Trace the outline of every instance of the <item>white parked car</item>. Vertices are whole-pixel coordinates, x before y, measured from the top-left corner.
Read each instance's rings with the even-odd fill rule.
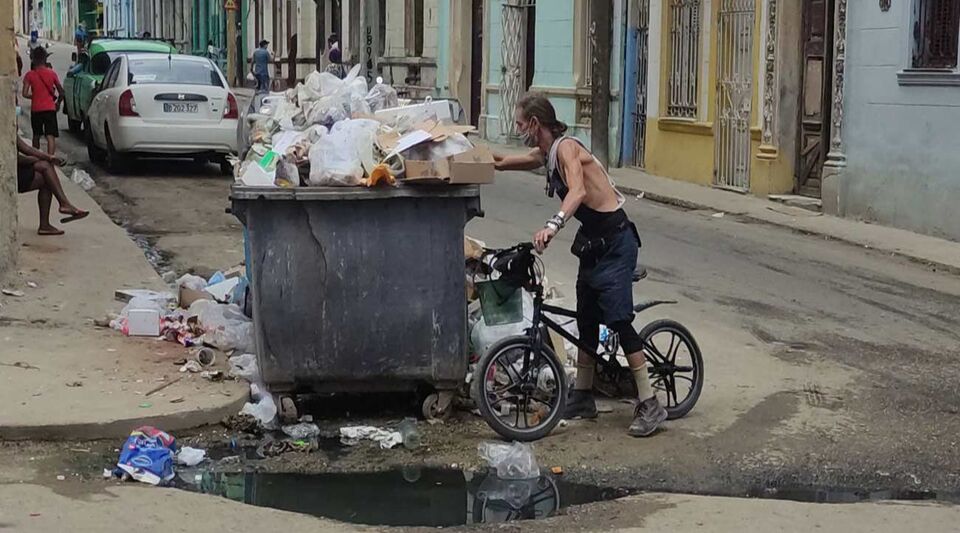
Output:
[[[86,124],[88,154],[92,161],[106,164],[109,169],[116,170],[127,160],[138,156],[161,157],[191,157],[200,162],[217,161],[225,174],[233,172],[225,156],[237,153],[237,133],[239,114],[237,98],[230,90],[223,75],[213,62],[206,58],[184,55],[129,54],[120,57],[112,63],[91,103]]]

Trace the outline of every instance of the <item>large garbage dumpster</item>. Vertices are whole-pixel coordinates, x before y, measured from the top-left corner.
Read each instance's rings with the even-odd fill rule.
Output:
[[[263,380],[273,393],[322,392],[370,392],[410,390],[454,391],[466,374],[466,315],[463,237],[465,223],[480,213],[479,186],[418,186],[379,188],[261,188],[236,185],[231,189],[232,211],[245,225],[250,251],[249,266],[258,361]],[[424,404],[425,413],[436,406],[436,394]],[[289,410],[293,402],[284,397],[280,408]]]

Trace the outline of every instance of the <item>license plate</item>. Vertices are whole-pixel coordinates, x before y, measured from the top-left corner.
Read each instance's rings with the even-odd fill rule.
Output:
[[[171,113],[198,113],[198,104],[194,103],[164,103],[163,108],[164,112]]]

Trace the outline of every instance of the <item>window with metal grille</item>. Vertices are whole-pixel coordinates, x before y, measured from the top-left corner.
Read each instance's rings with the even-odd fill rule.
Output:
[[[684,118],[697,118],[698,109],[701,19],[701,10],[702,0],[670,0],[670,54],[669,95],[666,116]]]
[[[958,34],[960,34],[960,0],[918,0],[918,8],[916,12],[914,27],[914,44],[913,67],[918,68],[953,68],[957,66],[958,60]]]

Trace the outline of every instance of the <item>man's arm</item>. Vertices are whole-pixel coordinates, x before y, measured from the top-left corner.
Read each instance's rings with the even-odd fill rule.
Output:
[[[533,170],[544,165],[544,160],[538,149],[534,149],[526,154],[520,155],[508,155],[494,154],[495,168],[502,171],[511,170]]]
[[[586,191],[584,183],[582,166],[580,162],[579,146],[573,142],[564,142],[559,145],[557,155],[559,165],[562,167],[568,190],[559,210],[563,213],[563,221],[559,220],[559,213],[547,222],[546,226],[534,235],[533,243],[537,251],[542,253],[559,231],[562,226],[577,210],[586,196]]]
[[[34,148],[23,140],[18,134],[17,137],[17,146],[18,152],[27,158],[32,160],[49,162],[61,166],[66,162],[60,157],[50,155],[44,152]]]
[[[30,72],[28,72],[23,81],[22,96],[26,99],[30,99],[31,95],[30,88],[31,90],[31,85],[29,81],[31,77],[30,76]]]

